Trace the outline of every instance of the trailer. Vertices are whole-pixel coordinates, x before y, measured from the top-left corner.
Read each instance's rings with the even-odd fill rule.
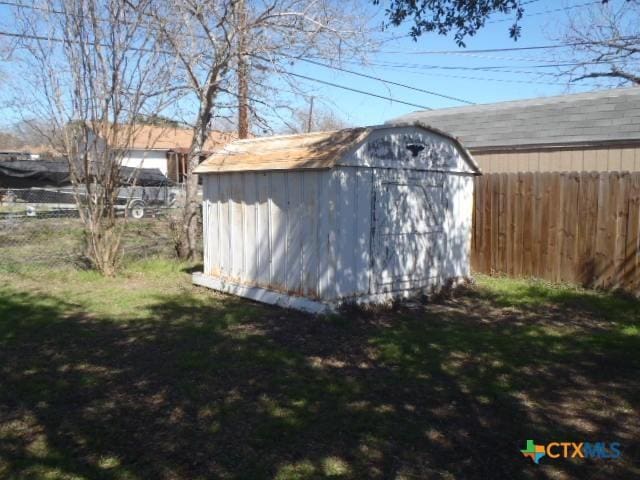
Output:
[[[86,186],[80,185],[74,187],[71,183],[67,160],[45,161],[12,160],[0,162],[0,216],[26,216],[33,217],[78,216],[76,194],[81,200],[87,196]],[[129,167],[121,167],[121,177],[116,210],[134,219],[139,219],[150,213],[157,213],[160,209],[176,207],[181,187],[172,182],[158,169],[136,169]]]

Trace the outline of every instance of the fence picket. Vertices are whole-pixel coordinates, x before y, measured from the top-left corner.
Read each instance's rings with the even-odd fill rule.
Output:
[[[640,294],[640,173],[599,172],[559,173],[540,172],[489,174],[476,179],[472,252],[472,264],[475,271],[491,274],[501,273],[519,277],[538,277],[553,281],[573,282],[592,287],[609,288],[621,288]]]

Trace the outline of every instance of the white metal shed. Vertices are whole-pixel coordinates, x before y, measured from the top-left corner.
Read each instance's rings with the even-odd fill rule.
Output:
[[[473,176],[481,172],[472,157],[454,137],[422,124],[400,124],[348,129],[338,131],[251,139],[235,141],[212,155],[196,169],[203,179],[204,272],[194,274],[193,283],[257,300],[318,313],[330,309],[343,302],[378,303],[432,289],[452,280],[468,276],[473,196]]]

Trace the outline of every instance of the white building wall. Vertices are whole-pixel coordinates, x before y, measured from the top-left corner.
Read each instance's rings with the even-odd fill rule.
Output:
[[[446,261],[443,280],[454,277],[467,277],[471,276],[470,265],[471,233],[472,225],[474,186],[473,176],[465,175],[446,175],[446,186],[451,203],[447,221],[447,228],[448,236]]]
[[[167,175],[167,164],[166,151],[162,150],[129,150],[123,154],[122,165],[127,167],[138,168],[155,168],[160,170],[165,175]]]
[[[132,150],[128,150],[123,153],[121,164],[123,166],[135,168],[157,168],[166,176],[168,170],[167,165],[166,150],[152,150],[134,149]],[[96,138],[94,133],[90,132],[89,136],[90,145],[95,145],[95,148],[100,151],[105,148],[105,144],[104,140],[100,138]]]

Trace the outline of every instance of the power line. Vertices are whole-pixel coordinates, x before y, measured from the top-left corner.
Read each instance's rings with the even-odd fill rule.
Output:
[[[375,97],[397,103],[399,103],[420,108],[427,110],[432,110],[432,108],[422,105],[416,104],[377,94],[330,82],[288,71],[284,71],[282,72],[292,76],[297,77],[322,84],[366,95]]]
[[[420,65],[411,64],[379,63],[370,63],[366,66],[378,67],[386,69],[404,69],[404,71],[419,70],[430,70],[427,68],[419,68]],[[499,69],[501,70],[486,70],[488,72],[493,73],[502,73],[526,75],[547,76],[557,76],[557,73],[521,70]],[[352,64],[359,65],[361,63],[354,62],[348,62]],[[480,70],[484,72],[484,70]]]
[[[550,82],[530,80],[526,80],[504,79],[483,77],[464,75],[459,75],[431,72],[419,72],[416,74],[427,76],[435,76],[439,77],[481,81],[485,82],[500,83],[508,83],[532,85],[540,85],[559,86],[566,85],[566,83],[556,82]]]
[[[499,66],[467,67],[432,65],[379,63],[372,65],[384,68],[426,69],[457,70],[490,71],[501,73],[510,73],[540,75],[552,75],[547,73],[533,72],[518,70],[503,70],[514,66]],[[389,80],[379,77],[319,62],[305,58],[290,57],[301,61],[371,79],[385,83],[468,104],[473,104],[473,102],[459,98]],[[396,102],[427,109],[427,107],[361,90],[286,71],[282,71],[290,75],[358,93]],[[404,52],[402,53],[465,54],[476,52],[525,50],[553,48],[561,48],[586,42],[577,42],[572,44],[521,47],[467,51],[446,51]],[[438,76],[497,82],[557,85],[560,83],[499,79],[453,75],[445,75],[441,74]],[[1,35],[40,40],[65,41],[46,37],[5,32],[0,32]],[[604,63],[608,62],[582,62],[574,63],[526,66],[530,68],[542,68]],[[29,8],[36,10],[46,10],[38,7],[13,3],[0,0],[0,5],[6,5]],[[64,12],[51,11],[52,13],[68,15]],[[143,50],[141,49],[130,48],[134,50]],[[534,3],[534,0],[526,3]]]
[[[561,48],[592,43],[590,42],[576,42],[567,44],[496,49],[475,50],[463,51],[438,51],[406,52],[402,53],[425,54],[446,54],[471,55],[475,52],[509,51],[554,48]],[[388,62],[384,64],[378,63],[370,63],[375,66],[394,66],[410,68],[455,70],[469,70],[486,71],[519,68],[515,65],[488,66],[476,67],[465,67],[432,65],[400,64]],[[472,103],[465,100],[431,91],[421,89],[377,77],[368,76],[360,73],[321,63],[315,63],[318,65],[373,79],[386,83],[395,85],[465,103]],[[601,61],[569,63],[557,63],[557,61],[540,59],[536,60],[530,59],[521,59],[514,57],[509,57],[502,60],[547,62],[549,64],[539,65],[527,65],[526,68],[552,68],[602,64],[609,64],[610,62]],[[45,11],[49,10],[31,5],[22,5],[2,0],[0,5],[17,6],[30,9]],[[603,43],[609,42],[640,39],[632,36],[633,37],[622,37],[603,41]],[[534,72],[502,70],[506,73],[531,74],[540,74]],[[66,12],[51,10],[52,13],[64,15],[74,15]],[[535,3],[541,0],[531,0],[520,5]],[[313,61],[290,56],[292,58],[313,63]],[[492,58],[492,57],[478,57],[480,58]],[[493,57],[497,59],[501,57]]]
[[[556,82],[548,82],[532,80],[521,80],[498,78],[492,78],[476,76],[448,74],[439,72],[421,71],[417,71],[403,70],[409,73],[425,76],[433,76],[451,78],[489,82],[525,84],[540,85],[566,85],[566,83]],[[400,68],[396,67],[380,67],[388,69],[392,68],[396,71]]]
[[[536,12],[524,13],[520,21],[532,17],[551,14],[564,11],[591,6],[603,3],[603,0],[597,0],[589,2]],[[557,46],[527,47],[500,49],[490,49],[474,50],[477,52],[504,51],[511,51],[531,49],[550,48],[561,48],[567,45],[561,45]],[[515,21],[515,19],[509,18],[503,18],[485,21],[485,24],[494,24]],[[389,41],[393,41],[398,39],[414,37],[410,34],[392,37]],[[520,4],[521,7],[530,4],[539,2],[541,0],[531,0]],[[395,51],[386,53],[421,53],[419,52],[410,52]],[[451,51],[446,52],[431,52],[434,53],[459,53],[461,52]]]
[[[477,59],[481,59],[483,61],[505,61],[524,62],[529,63],[533,62],[544,63],[553,63],[554,61],[547,58],[529,57],[508,56],[500,55],[495,55],[479,54],[467,53],[462,56],[465,60],[469,58]],[[448,56],[454,56],[456,55],[450,54],[445,55]]]
[[[310,77],[305,76],[291,72],[285,71],[284,73],[301,78],[339,88],[370,96],[387,100],[394,102],[431,110],[430,107],[415,104],[401,100],[364,91],[341,85],[328,82]],[[454,78],[488,81],[508,83],[528,83],[535,84],[558,85],[559,83],[525,81],[498,79],[493,79],[478,77],[450,75],[422,72],[414,72],[419,74],[426,75]],[[11,32],[0,31],[0,36],[6,36],[16,38],[22,38],[43,41],[50,41],[63,43],[71,41],[57,38],[26,34],[19,34]],[[402,66],[398,66],[378,65],[383,68],[402,68]],[[145,51],[151,51],[130,47],[130,50],[136,51],[140,50]]]
[[[506,69],[518,68],[518,65],[503,65],[476,67],[471,67],[452,65],[432,65],[416,63],[375,62],[369,64],[373,66],[406,68],[422,70],[469,70],[479,72],[493,72],[497,73],[510,71]],[[612,62],[603,61],[583,62],[557,63],[545,65],[526,65],[526,68],[548,68],[571,67],[577,67],[591,65],[610,65]],[[539,75],[539,72],[525,72],[533,74]],[[511,73],[526,73],[522,71],[516,72]]]
[[[470,55],[476,53],[490,53],[514,51],[542,50],[549,49],[569,48],[575,46],[588,45],[594,42],[585,41],[583,42],[570,42],[557,44],[499,48],[485,49],[453,50],[441,50],[409,51],[384,51],[378,52],[384,54],[399,54],[452,55]],[[77,17],[75,14],[58,10],[53,10],[33,5],[28,5],[2,0],[0,5],[23,8],[27,9]],[[600,41],[598,43],[605,44],[611,42],[633,40],[640,40],[640,36],[624,36]],[[560,11],[587,5],[600,4],[602,0],[598,0],[582,4],[547,11],[552,12]],[[387,40],[392,41],[412,36],[410,35],[404,35],[400,36],[395,36]],[[531,0],[520,4],[523,6],[541,1],[542,0]],[[526,16],[535,15],[548,12],[535,12]],[[99,19],[102,21],[108,21],[108,19]],[[207,39],[203,35],[201,38]]]
[[[5,36],[13,38],[28,39],[32,40],[45,41],[57,43],[64,43],[68,44],[73,43],[81,43],[73,40],[62,39],[54,37],[42,36],[29,34],[0,31],[0,36]],[[172,52],[160,50],[156,50],[147,48],[142,48],[129,46],[125,48],[128,51],[136,51],[150,53],[154,53],[171,54]],[[89,41],[86,45],[95,46],[99,46],[107,48],[110,46],[108,45]]]
[[[383,51],[379,53],[387,54],[399,54],[422,55],[465,55],[477,53],[491,53],[515,51],[524,51],[537,50],[556,49],[567,48],[592,44],[593,42],[583,41],[585,42],[570,42],[557,44],[528,46],[522,47],[509,47],[503,48],[481,49],[457,50],[434,50],[412,51]],[[614,38],[600,41],[597,43],[605,44],[610,42],[634,40],[640,40],[640,36],[622,36],[624,37]]]
[[[478,59],[494,61],[494,60],[507,61],[524,62],[553,63],[558,60],[550,60],[549,57],[543,58],[539,57],[503,55],[489,54],[469,53],[465,52],[460,52],[456,54],[452,53],[446,54],[446,56],[460,56],[465,59],[470,58],[478,58]],[[386,53],[382,51],[382,55],[386,55]]]
[[[336,66],[326,64],[305,58],[299,58],[300,61],[320,66],[327,68],[344,72],[365,78],[371,79],[382,82],[386,84],[394,85],[420,92],[444,98],[471,105],[476,103],[467,100],[427,90],[397,82],[370,75]]]
[[[549,45],[487,49],[463,50],[446,50],[416,51],[412,52],[402,51],[384,51],[378,52],[384,54],[396,54],[400,53],[407,54],[423,54],[464,55],[470,55],[474,53],[486,53],[512,51],[521,51],[543,49],[553,49],[584,45],[594,43],[585,41],[586,42],[574,42]],[[1,0],[0,5],[8,6],[46,12],[61,15],[83,18],[83,17],[73,13],[39,7],[35,5],[29,5]],[[599,42],[601,43],[630,40],[640,40],[640,37],[634,36],[625,36],[627,37],[613,38]],[[602,3],[598,0],[584,4],[551,10],[553,12],[581,6]],[[522,6],[534,3],[542,0],[530,0],[521,4]],[[186,36],[199,38],[207,40],[207,36],[195,36],[192,34],[186,34]],[[391,39],[396,40],[405,36],[396,36]],[[109,19],[98,19],[107,23]],[[511,57],[505,59],[520,60],[515,58]],[[541,59],[536,61],[543,62],[547,60]],[[523,59],[523,61],[529,61],[529,59]]]
[[[414,35],[410,34],[394,35],[393,35],[389,38],[384,40],[382,43],[389,43],[396,40],[410,38],[415,38]],[[542,0],[530,0],[520,4],[521,7],[530,4],[536,3]],[[511,12],[507,12],[504,14],[509,13]],[[509,19],[505,20],[506,21]]]
[[[322,80],[288,71],[282,72],[292,76],[338,88],[373,97],[410,106],[412,106],[428,110],[432,110],[432,108],[398,99],[389,96],[385,96]],[[453,75],[438,73],[420,71],[415,73],[423,75],[444,77],[461,79],[507,83],[530,84],[553,85],[565,85],[557,82],[553,83],[547,82],[517,80],[499,79],[473,76]],[[0,36],[7,36],[17,38],[22,38],[45,41],[63,42],[69,42],[71,41],[54,38],[49,37],[0,31]],[[382,68],[392,68],[396,69],[402,67],[386,66],[382,66]],[[140,49],[130,47],[130,49],[135,51]],[[252,97],[251,101],[256,101]]]
[[[513,80],[501,78],[496,78],[472,76],[450,75],[442,73],[428,72],[427,69],[412,69],[401,65],[369,64],[383,69],[396,71],[401,70],[411,74],[437,76],[453,78],[460,78],[495,82],[510,83],[552,85],[565,85],[567,83],[559,82],[528,80]],[[520,75],[530,75],[552,77],[558,77],[559,73],[519,70],[488,70],[487,73],[515,74]],[[359,65],[359,63],[353,62],[349,62]]]
[[[296,77],[338,88],[390,101],[429,110],[432,108],[426,106],[405,101],[369,92],[338,84],[333,83],[307,76],[288,71],[283,71],[283,73]],[[0,31],[0,36],[6,36],[16,38],[23,38],[35,40],[50,41],[65,43],[74,42],[70,40],[57,39],[58,38],[16,33]],[[131,47],[129,49],[134,51],[143,50]],[[90,41],[89,44],[93,44]]]
[[[544,15],[566,11],[578,8],[581,8],[598,4],[600,4],[603,2],[600,0],[590,2],[563,7],[537,12],[533,12],[526,14],[526,18]],[[510,19],[496,19],[487,22],[487,24],[491,24],[500,23],[504,22],[511,21]]]
[[[467,104],[474,104],[474,102],[428,90],[422,89],[408,85],[374,76],[326,64],[309,59],[297,58],[299,60],[309,63],[328,68],[375,80],[391,85],[398,86],[416,91]],[[74,15],[66,12],[54,10],[48,10],[42,7],[38,7],[34,5],[22,5],[14,2],[0,1],[0,5],[5,5],[24,8],[41,11],[47,11],[55,14],[64,15]],[[264,61],[268,61],[268,59],[256,56]],[[534,0],[526,3],[533,3]],[[289,57],[290,58],[295,58],[297,57]]]

